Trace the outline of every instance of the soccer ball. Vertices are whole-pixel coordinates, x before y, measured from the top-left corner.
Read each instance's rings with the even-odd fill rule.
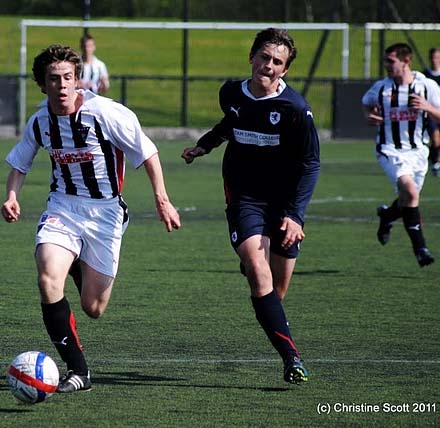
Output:
[[[53,394],[57,389],[59,378],[59,371],[54,361],[44,353],[36,351],[30,351],[19,354],[12,362],[8,368],[6,378],[9,386],[12,393],[17,399],[26,404],[33,404],[41,402],[45,400]]]

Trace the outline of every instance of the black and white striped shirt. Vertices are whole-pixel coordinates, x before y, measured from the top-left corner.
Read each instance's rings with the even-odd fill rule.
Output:
[[[397,85],[392,78],[386,78],[375,83],[365,94],[362,99],[363,105],[371,107],[377,107],[384,119],[383,124],[378,127],[378,132],[376,140],[378,151],[384,153],[397,150],[409,150],[421,147],[429,142],[427,123],[428,116],[426,112],[410,107],[410,94],[416,94],[422,96],[431,104],[436,108],[440,108],[440,89],[436,82],[427,78],[421,73],[413,71],[414,79],[412,83],[408,85]]]
[[[20,141],[7,156],[6,161],[13,168],[24,174],[29,173],[34,158],[40,148],[44,148],[49,152],[52,168],[50,191],[98,199],[106,199],[118,196],[122,192],[125,170],[125,155],[136,169],[147,159],[158,152],[156,146],[143,132],[135,114],[124,106],[107,98],[96,95],[89,91],[78,90],[83,96],[83,103],[79,110],[71,115],[57,116],[50,111],[47,100],[40,105],[41,109],[30,118]]]

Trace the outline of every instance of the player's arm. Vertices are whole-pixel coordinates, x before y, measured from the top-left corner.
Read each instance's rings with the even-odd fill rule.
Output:
[[[21,188],[22,188],[26,175],[17,170],[13,168],[10,172],[7,180],[6,191],[6,199],[2,206],[1,212],[4,219],[8,222],[14,222],[18,221],[21,212],[20,205],[18,201],[18,196]]]
[[[167,231],[170,232],[174,229],[179,229],[181,225],[179,215],[177,211],[171,203],[167,194],[161,165],[158,154],[156,153],[143,162],[144,166],[151,183],[153,190],[157,212],[161,221],[165,223]]]
[[[230,132],[231,128],[228,122],[227,115],[209,131],[202,136],[194,147],[184,149],[184,150],[181,156],[188,165],[197,157],[199,157],[209,153],[216,147],[220,146],[223,142],[229,140],[230,136]]]
[[[232,130],[232,126],[228,117],[228,113],[229,107],[227,107],[226,99],[228,98],[229,89],[231,82],[227,81],[222,87],[219,92],[219,100],[220,106],[225,115],[220,122],[219,122],[209,131],[200,138],[194,147],[184,149],[184,150],[181,156],[185,161],[188,164],[192,163],[195,158],[210,153],[215,148],[219,146],[224,142],[230,139]]]
[[[305,211],[310,201],[319,176],[320,168],[320,156],[319,139],[310,110],[306,109],[302,112],[302,122],[300,131],[297,135],[302,139],[303,147],[303,154],[302,159],[295,159],[295,166],[292,170],[296,176],[294,179],[293,190],[286,204],[286,215],[282,221],[280,229],[285,231],[285,237],[281,244],[285,249],[302,240],[305,236],[303,229]]]

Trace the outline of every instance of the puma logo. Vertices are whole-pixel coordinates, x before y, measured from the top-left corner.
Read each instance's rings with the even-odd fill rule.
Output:
[[[60,341],[58,342],[56,341],[51,342],[56,345],[57,344],[65,346],[67,346],[67,341],[68,337],[67,336],[65,337]]]
[[[235,113],[238,118],[239,116],[239,111],[240,107],[239,106],[236,110],[232,105],[230,108],[230,112],[231,111]]]

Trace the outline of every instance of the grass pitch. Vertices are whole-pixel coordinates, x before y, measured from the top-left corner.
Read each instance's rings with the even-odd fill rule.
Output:
[[[92,370],[93,386],[92,392],[51,397],[47,402],[32,406],[18,405],[6,387],[4,374],[10,361],[21,351],[37,349],[49,353],[64,368],[46,334],[41,319],[33,253],[34,228],[48,192],[49,166],[44,153],[38,156],[22,191],[22,220],[16,224],[0,223],[2,283],[0,287],[0,427],[22,427],[325,427],[436,427],[440,425],[439,324],[440,212],[439,179],[427,175],[421,205],[428,244],[438,261],[425,269],[419,269],[401,224],[396,224],[389,244],[384,248],[376,242],[376,207],[393,199],[391,187],[374,160],[373,143],[322,143],[322,174],[307,215],[306,237],[284,306],[294,335],[311,374],[308,385],[289,386],[282,381],[282,363],[255,321],[245,280],[238,271],[238,261],[228,243],[220,169],[222,148],[188,166],[180,158],[180,152],[191,142],[169,142],[159,144],[170,196],[182,214],[183,228],[169,235],[155,218],[150,187],[143,171],[128,170],[124,195],[130,207],[131,223],[124,238],[120,269],[109,308],[101,320],[90,320],[81,312],[74,286],[69,280],[66,292],[77,318],[79,332]],[[13,142],[1,141],[0,155],[3,159]],[[318,414],[319,404],[330,406],[330,414]],[[0,184],[4,189],[7,167],[0,170]],[[380,410],[362,411],[376,405]]]

